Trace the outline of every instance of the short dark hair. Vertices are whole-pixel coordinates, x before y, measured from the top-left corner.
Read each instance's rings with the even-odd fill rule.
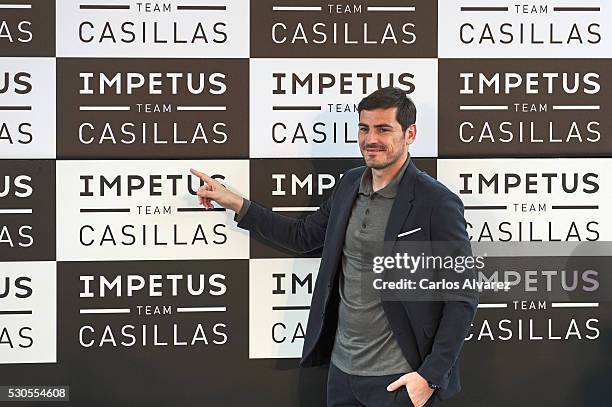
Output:
[[[372,110],[380,108],[388,108],[397,107],[396,115],[396,119],[400,124],[403,131],[416,122],[416,107],[412,100],[407,95],[406,91],[396,87],[389,86],[377,90],[362,99],[358,105],[358,114],[363,110]]]

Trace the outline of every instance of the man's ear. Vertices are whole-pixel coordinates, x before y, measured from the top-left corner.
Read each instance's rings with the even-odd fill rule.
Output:
[[[415,141],[417,132],[416,124],[412,124],[407,127],[407,128],[404,135],[405,135],[405,139],[407,144],[411,144]]]

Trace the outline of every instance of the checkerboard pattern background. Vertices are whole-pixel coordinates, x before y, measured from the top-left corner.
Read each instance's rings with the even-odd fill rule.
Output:
[[[298,254],[252,238],[234,225],[233,214],[220,208],[206,212],[196,204],[199,181],[189,174],[189,167],[204,171],[237,192],[286,216],[303,217],[317,209],[346,169],[362,165],[357,140],[357,102],[381,86],[404,88],[417,106],[417,140],[409,149],[418,167],[438,179],[463,199],[469,235],[478,242],[607,242],[612,235],[610,166],[612,162],[610,106],[612,61],[611,6],[604,0],[496,1],[431,0],[343,2],[259,0],[177,0],[153,2],[126,0],[0,0],[0,386],[69,386],[71,405],[324,405],[326,368],[298,369],[319,253]],[[461,356],[463,393],[446,404],[459,406],[522,405],[603,405],[603,386],[611,374],[607,354],[612,322],[608,298],[600,296],[578,302],[502,302],[482,304]],[[594,261],[602,288],[606,285],[608,255],[604,250]]]

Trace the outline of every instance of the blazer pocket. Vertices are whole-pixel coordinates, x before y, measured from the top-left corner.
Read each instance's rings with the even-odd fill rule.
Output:
[[[406,236],[411,235],[418,232],[422,230],[421,226],[404,232],[399,233],[397,236],[399,238],[405,237]]]

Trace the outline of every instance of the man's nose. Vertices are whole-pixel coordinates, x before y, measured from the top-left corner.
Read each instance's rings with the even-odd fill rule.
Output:
[[[367,144],[375,144],[376,142],[377,141],[375,132],[372,130],[368,130],[364,135],[364,143]]]

